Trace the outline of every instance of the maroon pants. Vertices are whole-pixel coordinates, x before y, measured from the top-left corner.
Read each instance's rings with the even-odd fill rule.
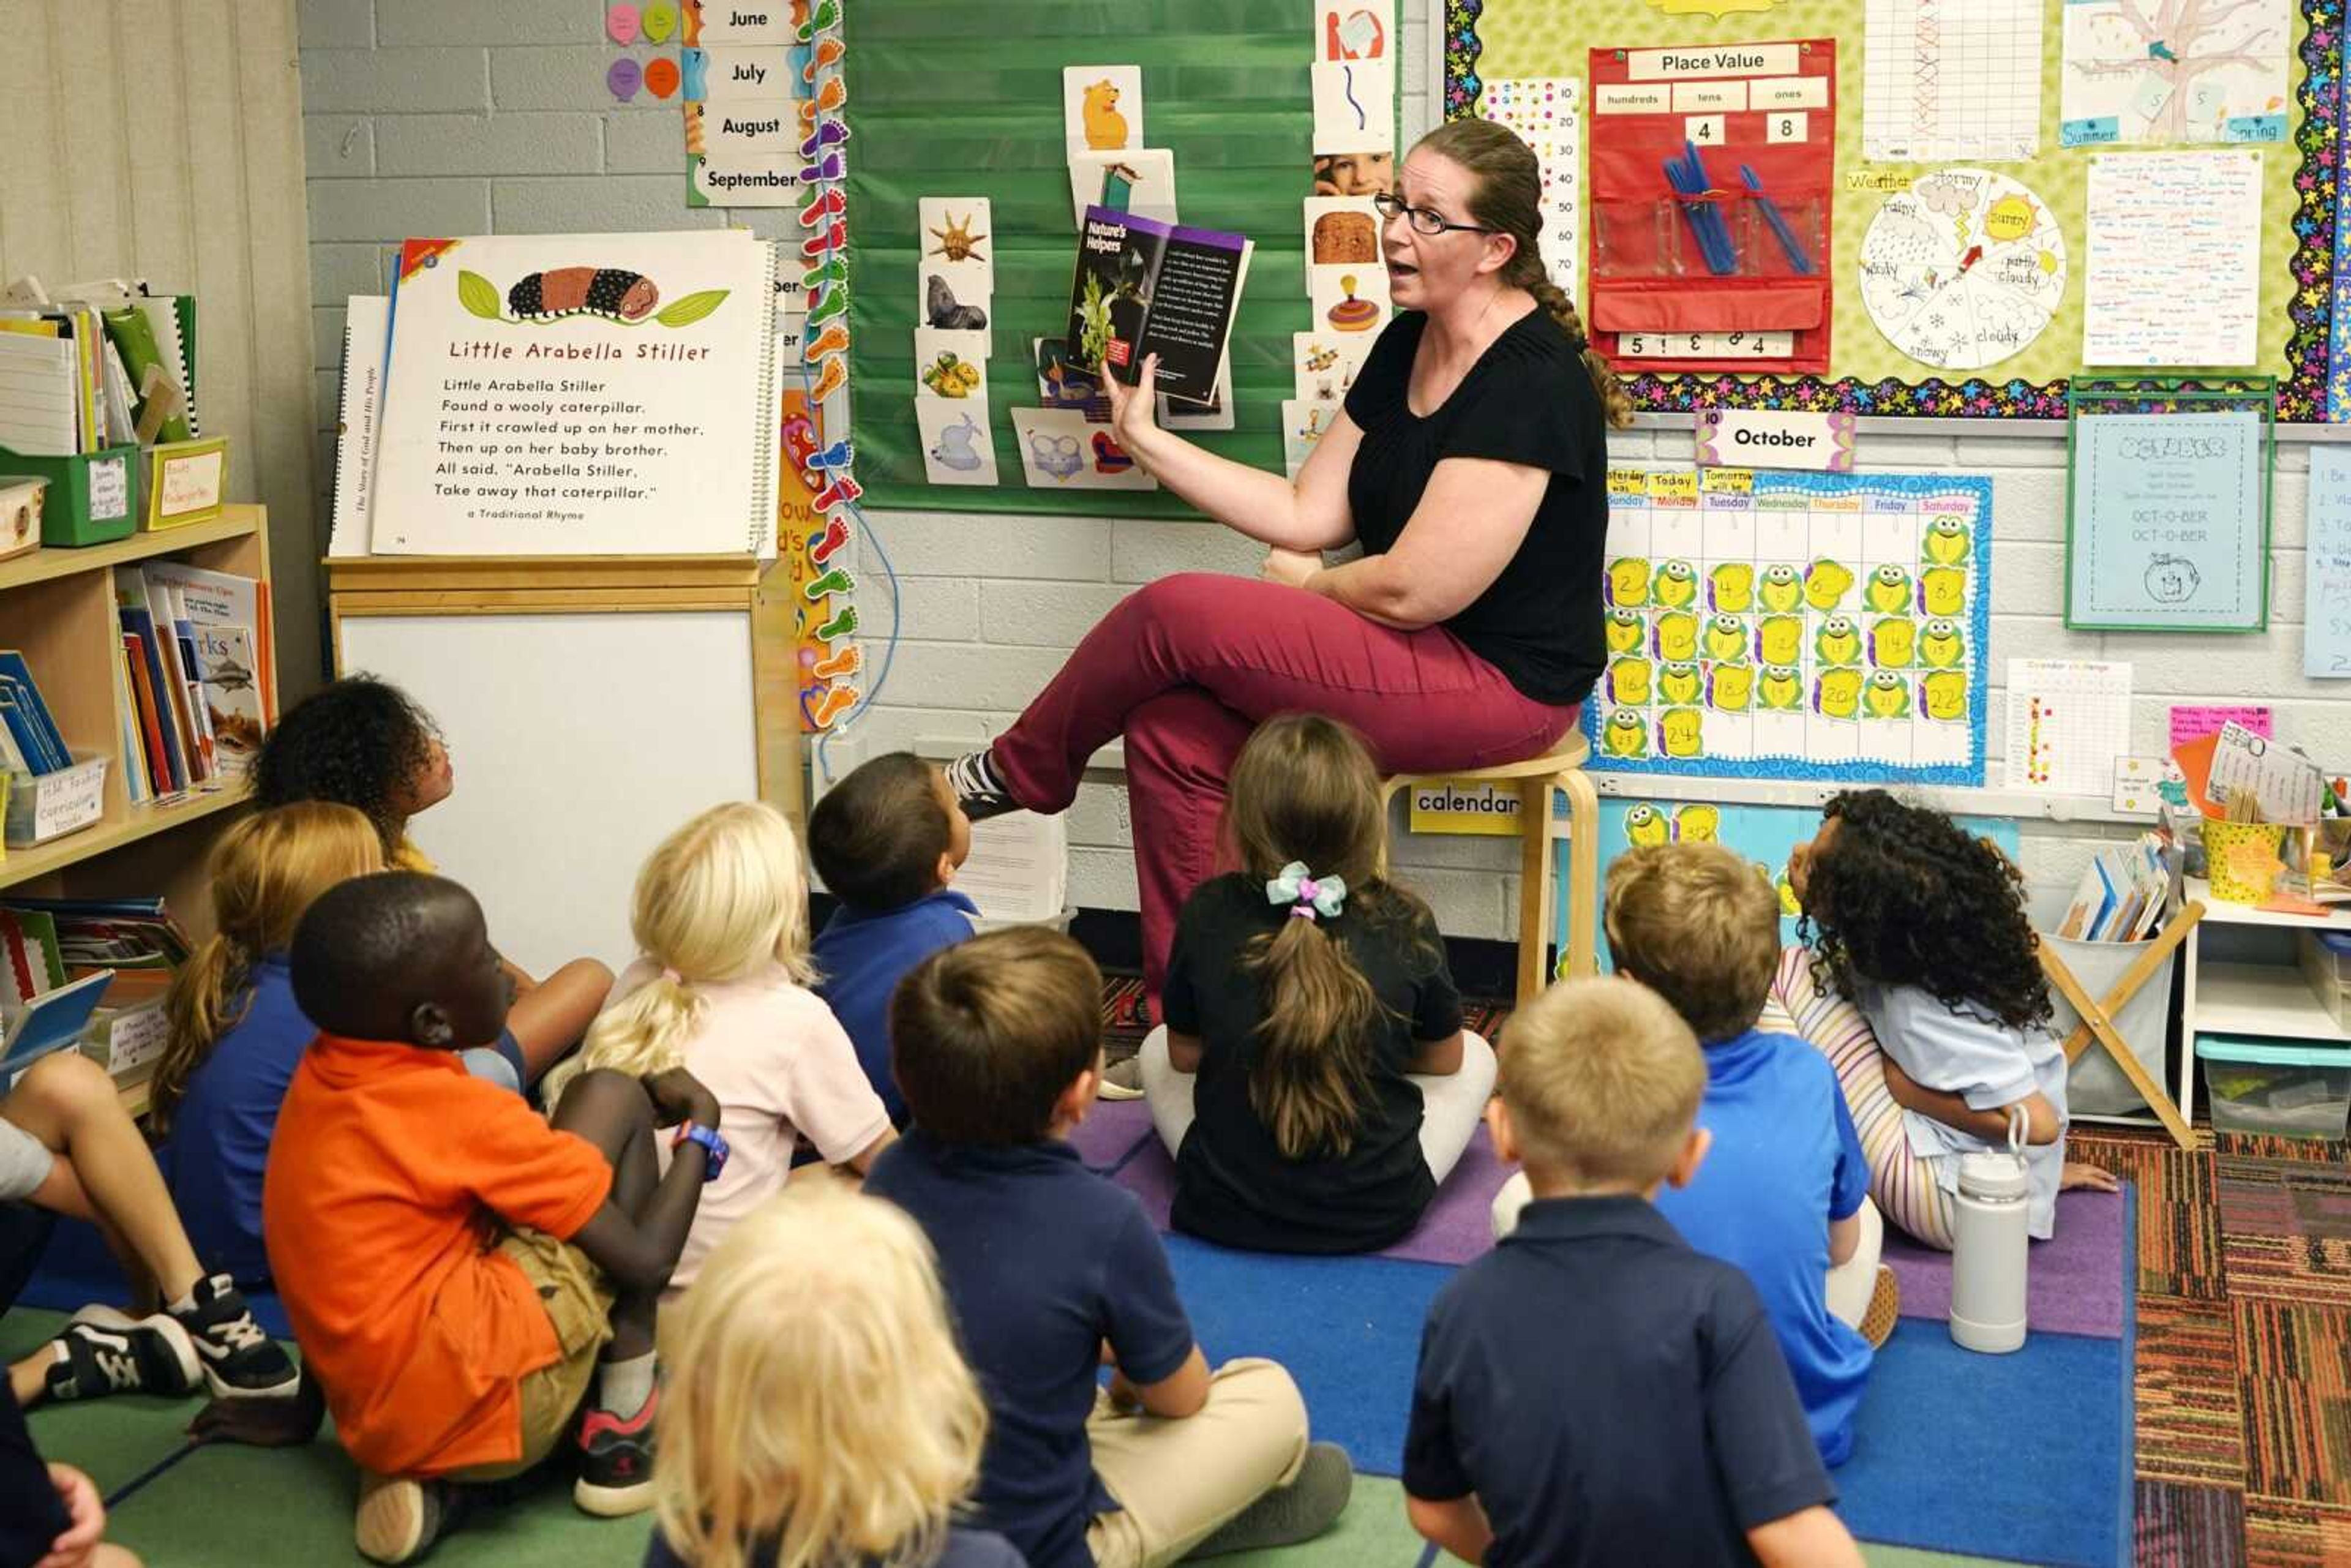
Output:
[[[1071,805],[1090,755],[1123,733],[1138,874],[1146,988],[1155,1003],[1160,994],[1177,915],[1188,894],[1218,869],[1218,827],[1231,764],[1257,723],[1286,712],[1312,711],[1343,720],[1363,734],[1384,772],[1439,772],[1492,765],[1538,755],[1574,723],[1576,706],[1541,704],[1519,693],[1499,672],[1440,627],[1408,632],[1382,626],[1324,597],[1287,586],[1221,575],[1188,572],[1153,582],[1123,601],[1085,638],[1056,677],[989,750],[998,779],[1023,806],[1051,814]]]

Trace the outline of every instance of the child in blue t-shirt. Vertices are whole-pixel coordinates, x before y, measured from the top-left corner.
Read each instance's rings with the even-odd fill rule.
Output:
[[[1713,1140],[1706,1165],[1688,1186],[1659,1192],[1655,1206],[1695,1249],[1739,1265],[1757,1288],[1793,1378],[1823,1462],[1834,1467],[1851,1457],[1854,1422],[1875,1352],[1895,1328],[1899,1295],[1893,1272],[1879,1262],[1883,1223],[1867,1196],[1868,1166],[1828,1059],[1802,1040],[1756,1029],[1779,964],[1779,915],[1775,893],[1742,858],[1715,843],[1685,843],[1633,849],[1612,862],[1606,884],[1604,923],[1614,968],[1663,996],[1702,1042],[1708,1078],[1698,1122]],[[1513,1185],[1495,1204],[1498,1233],[1514,1222],[1524,1187]]]
[[[898,1130],[907,1125],[908,1108],[891,1075],[888,1012],[892,995],[901,977],[935,952],[969,938],[977,905],[949,885],[970,851],[971,825],[940,769],[907,752],[898,752],[874,758],[848,774],[819,800],[809,820],[809,854],[824,884],[841,903],[812,945],[810,956],[821,977],[816,993],[829,1004],[853,1043],[859,1061]]]

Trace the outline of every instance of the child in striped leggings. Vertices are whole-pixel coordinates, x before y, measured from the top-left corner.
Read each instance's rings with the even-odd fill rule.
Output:
[[[1870,1193],[1886,1220],[1929,1246],[1949,1249],[1959,1162],[1966,1153],[2007,1145],[2012,1115],[2022,1116],[2030,1176],[2029,1234],[2043,1240],[2053,1234],[2055,1194],[2061,1186],[2115,1187],[2107,1173],[2064,1160],[2066,1061],[2050,1024],[2051,1006],[2016,869],[1990,841],[1972,838],[1943,813],[1902,802],[1882,790],[1860,790],[1832,799],[1816,838],[1791,855],[1789,879],[1804,910],[1804,946],[1785,952],[1762,1028],[1784,1027],[1816,1043],[1834,1064],[1871,1170]]]

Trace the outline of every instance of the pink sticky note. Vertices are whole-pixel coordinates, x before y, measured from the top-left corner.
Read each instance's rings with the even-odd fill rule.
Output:
[[[632,4],[615,4],[607,10],[605,24],[608,35],[615,43],[625,47],[634,42],[640,33],[640,14],[637,6]]]
[[[2170,749],[2175,751],[2187,743],[2218,733],[2225,724],[2232,721],[2264,738],[2273,738],[2272,707],[2264,706],[2177,705],[2169,709]]]
[[[627,102],[633,99],[643,83],[642,68],[635,59],[624,57],[613,61],[607,72],[607,84],[613,96],[621,101]]]

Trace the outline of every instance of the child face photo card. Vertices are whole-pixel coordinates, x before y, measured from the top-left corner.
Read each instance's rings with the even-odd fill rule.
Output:
[[[1395,188],[1395,156],[1392,151],[1346,152],[1327,148],[1313,154],[1311,193],[1316,196],[1354,196],[1365,198],[1383,193],[1393,193]]]
[[[985,305],[992,296],[995,246],[990,202],[986,196],[926,196],[919,199],[919,231],[925,271],[945,277],[960,298]]]
[[[915,406],[926,476],[932,485],[995,486],[1000,481],[985,398],[953,400],[917,395]]]
[[[1025,477],[1031,488],[1156,489],[1156,483],[1113,441],[1107,428],[1090,424],[1081,413],[1071,410],[1015,409],[1011,411]]]
[[[1139,65],[1070,66],[1063,68],[1065,138],[1071,151],[1116,152],[1140,149],[1144,144],[1144,108],[1142,73]]]
[[[1081,223],[1086,206],[1100,205],[1166,223],[1178,222],[1173,152],[1166,149],[1140,149],[1119,152],[1071,152],[1069,161],[1071,188],[1073,225]]]
[[[917,401],[932,398],[975,402],[984,409],[987,400],[986,366],[990,336],[987,331],[962,331],[917,327],[914,335]]]
[[[1323,152],[1394,152],[1395,137],[1393,63],[1384,58],[1366,62],[1316,63],[1311,68],[1314,110],[1315,147]]]

